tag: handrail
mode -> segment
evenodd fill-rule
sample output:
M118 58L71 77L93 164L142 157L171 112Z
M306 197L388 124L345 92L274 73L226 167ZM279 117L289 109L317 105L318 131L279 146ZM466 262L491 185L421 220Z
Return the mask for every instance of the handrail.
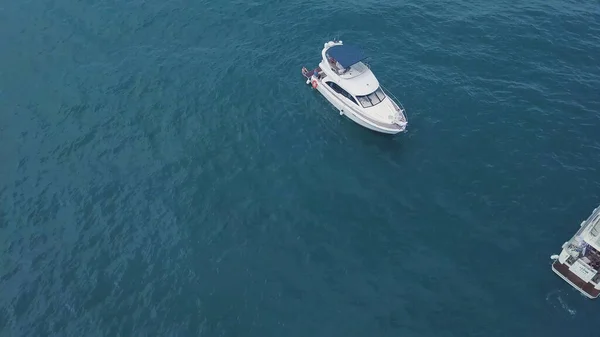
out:
M380 84L381 88L388 96L392 102L392 106L393 105L401 111L396 111L396 113L400 113L395 115L394 119L394 123L405 126L408 124L408 117L406 114L406 110L398 98L388 90L383 87L384 86Z
M392 96L397 104L399 104L399 106L404 114L406 119L408 120L408 118L406 114L406 110L399 99L390 91L381 84L380 85L380 86L384 91L387 94L391 96Z

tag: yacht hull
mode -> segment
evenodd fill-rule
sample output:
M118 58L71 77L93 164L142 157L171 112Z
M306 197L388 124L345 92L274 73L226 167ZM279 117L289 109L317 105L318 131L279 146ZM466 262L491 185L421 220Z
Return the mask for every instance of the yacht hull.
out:
M322 81L318 80L316 90L340 112L340 114L345 116L349 119L361 126L376 132L387 134L397 134L405 131L405 127L397 125L383 126L371 121L365 116L361 114L358 110L344 102L343 98L326 88Z

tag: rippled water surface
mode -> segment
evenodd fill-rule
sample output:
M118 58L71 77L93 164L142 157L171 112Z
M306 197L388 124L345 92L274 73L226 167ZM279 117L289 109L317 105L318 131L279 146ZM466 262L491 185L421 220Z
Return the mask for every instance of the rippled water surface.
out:
M419 336L598 336L599 302L587 300L551 272L550 259L600 201L600 4L596 1L490 1L349 1L342 3L311 1L137 1L52 0L44 1L3 1L0 11L0 336ZM342 117L302 80L300 68L316 66L324 42L335 37L365 48L376 76L408 108L409 132L391 137L373 133Z

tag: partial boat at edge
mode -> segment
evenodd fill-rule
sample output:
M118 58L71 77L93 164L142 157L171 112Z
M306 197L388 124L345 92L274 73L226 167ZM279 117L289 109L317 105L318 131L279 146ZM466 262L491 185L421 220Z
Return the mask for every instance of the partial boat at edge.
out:
M597 298L600 294L600 206L594 210L589 218L581 223L580 228L571 239L563 244L561 254L550 257L554 260L552 266L552 270L564 280L579 291L588 298L593 299Z

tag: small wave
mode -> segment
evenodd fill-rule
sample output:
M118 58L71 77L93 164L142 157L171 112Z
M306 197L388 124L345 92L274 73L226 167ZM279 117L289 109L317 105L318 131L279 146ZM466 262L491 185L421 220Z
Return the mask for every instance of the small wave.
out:
M563 297L565 297L565 293L563 295L561 290L555 290L546 295L546 300L552 307L556 309L561 310L568 312L571 317L575 316L577 312L575 309L570 308Z

